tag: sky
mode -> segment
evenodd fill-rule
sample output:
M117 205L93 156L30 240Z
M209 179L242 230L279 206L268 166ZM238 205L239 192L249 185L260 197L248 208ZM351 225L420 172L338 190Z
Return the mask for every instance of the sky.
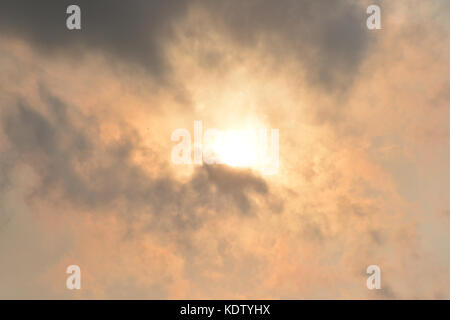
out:
M437 0L362 1L252 0L204 1L117 1L38 1L0 1L0 299L450 299L450 84L448 74L450 63L450 2ZM194 121L201 121L204 127L223 131L278 129L279 163L275 174L264 174L254 161L235 164L228 159L241 159L256 146L244 139L232 139L226 147L215 142L224 164L174 163L171 154L178 142L170 138L176 129L187 129L194 147ZM67 7L75 3L81 8L81 30L66 29ZM66 289L67 266L76 264L81 270L81 290ZM366 8L373 3L381 7L381 29L368 30ZM369 290L366 284L370 264L381 269L381 289Z

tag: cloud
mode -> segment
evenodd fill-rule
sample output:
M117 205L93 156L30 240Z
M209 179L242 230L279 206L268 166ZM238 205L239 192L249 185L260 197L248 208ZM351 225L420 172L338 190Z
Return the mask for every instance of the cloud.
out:
M106 143L100 139L99 119L84 116L44 89L40 89L44 111L40 112L24 101L20 101L2 117L2 127L10 149L10 157L14 157L16 162L22 161L32 167L39 175L40 184L32 194L37 198L46 198L54 196L54 200L62 199L82 209L93 209L111 207L124 200L127 208L134 212L148 211L155 215L173 214L172 218L189 223L202 217L196 216L200 208L220 212L228 210L246 213L250 211L252 206L252 195L271 196L265 181L248 170L244 171L223 166L203 166L197 169L189 182L179 183L168 171L154 178L142 167L133 161L134 152L144 147L140 135L124 124L119 139Z
M1 3L0 74L0 241L2 297L101 298L403 298L449 296L443 280L448 277L447 218L448 136L447 54L445 20L429 20L438 9L418 0L413 7L400 3L383 3L383 30L372 34L365 29L365 6L348 1L257 1L127 2L78 2L82 8L83 31L71 33L65 29L65 2L26 3L5 1ZM250 170L219 166L176 166L170 162L171 132L177 128L191 128L193 120L202 120L208 127L231 128L262 126L280 129L280 170L276 176L262 176ZM66 266L79 263L84 278L81 292L70 292L64 288ZM367 291L365 268L372 263L381 266L383 292ZM416 14L413 23L405 17L406 8ZM181 91L188 99L177 99Z
M248 48L257 48L272 55L275 65L282 65L288 60L295 59L307 72L307 79L325 91L340 91L350 86L357 73L361 62L365 56L372 37L368 33L365 24L366 16L362 7L350 1L334 1L330 2L314 1L285 1L281 4L273 1L211 1L204 4L214 18L213 26L218 25L221 30L229 34L232 39L240 46Z
M371 38L365 26L366 15L361 7L349 1L342 0L330 2L304 1L286 1L281 4L271 1L178 1L174 2L160 1L133 1L125 3L121 1L76 1L82 11L82 30L74 32L66 29L65 24L66 15L64 10L73 2L67 1L46 1L31 4L26 1L12 1L6 0L0 6L0 26L6 34L21 37L30 42L47 55L61 53L76 60L82 59L84 51L97 52L105 56L114 58L114 62L130 64L136 68L143 68L161 81L169 79L174 62L165 55L167 44L178 40L173 26L181 24L188 15L190 10L206 10L212 19L208 19L208 30L227 33L237 46L245 48L258 48L272 55L278 65L286 59L296 59L303 68L307 70L307 78L327 91L339 91L348 87L356 76L359 66L365 55ZM220 63L221 57L216 55L207 65L214 69ZM208 60L211 54L203 56Z
M36 3L31 3L27 1L7 1L0 3L0 26L3 32L13 37L20 37L31 43L46 55L62 54L78 61L82 60L86 51L96 52L107 57L112 57L116 63L126 62L135 68L142 68L157 78L161 81L170 73L170 68L164 53L164 43L173 39L172 25L176 20L181 18L186 10L186 1L169 2L165 1L145 1L139 0L126 3L120 0L106 1L77 1L76 4L81 7L82 23L82 30L73 32L66 29L67 7L74 1L65 1L49 0Z

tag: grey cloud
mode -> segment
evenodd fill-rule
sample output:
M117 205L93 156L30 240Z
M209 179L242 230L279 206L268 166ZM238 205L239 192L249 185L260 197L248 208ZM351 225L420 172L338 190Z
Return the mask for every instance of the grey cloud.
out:
M351 83L366 52L370 39L365 23L367 16L363 7L354 2L344 1L325 1L291 0L279 2L275 1L259 1L255 0L237 1L212 1L205 4L211 10L211 14L231 37L242 46L252 46L256 48L262 45L263 50L273 54L278 65L282 65L286 59L290 58L289 53L293 55L307 71L308 79L324 89L333 91L344 89Z
M130 219L136 214L151 214L158 217L160 224L153 226L158 228L187 227L194 228L203 222L205 212L212 211L216 213L234 213L249 214L255 205L252 197L263 197L270 204L273 199L264 180L247 171L242 171L222 166L208 166L198 168L188 183L181 183L171 176L169 171L161 167L161 172L166 172L157 177L150 177L148 173L131 159L133 152L143 147L139 134L122 124L124 132L120 140L106 144L100 140L97 120L82 115L59 99L43 90L42 97L46 110L39 112L24 101L18 102L16 106L3 115L1 123L2 130L9 144L9 154L18 163L27 163L40 177L40 182L31 195L32 199L48 201L59 201L77 208L94 210L117 207L118 202L124 204L126 214ZM8 164L1 162L2 168Z
M90 1L86 0L72 1L47 0L43 1L13 1L8 0L0 2L0 29L6 34L21 37L32 43L46 54L50 54L63 52L79 59L85 51L91 52L96 50L108 57L117 58L143 68L162 79L166 78L165 73L170 72L168 65L163 53L164 43L173 37L171 23L182 16L186 9L186 1L167 1L157 0L149 1L135 0L130 2L117 0L103 1ZM66 8L73 3L79 5L82 11L82 30L71 31L66 28Z
M31 42L46 53L62 52L74 55L79 59L84 51L98 51L105 55L143 68L163 80L167 79L171 65L164 53L164 44L175 39L172 26L183 19L190 6L205 9L211 20L208 24L210 29L229 34L238 46L249 47L272 54L278 66L282 66L285 60L295 58L307 71L308 79L326 90L334 91L344 89L350 85L366 52L370 38L365 25L366 14L364 8L352 2L343 0L329 1L288 0L280 2L267 0L263 1L250 0L242 1L186 1L85 1L44 1L36 2L7 0L0 3L0 27L2 32L22 37ZM82 8L82 30L73 32L65 28L65 8L74 2ZM220 57L216 57L213 61L205 64L211 69L220 64Z

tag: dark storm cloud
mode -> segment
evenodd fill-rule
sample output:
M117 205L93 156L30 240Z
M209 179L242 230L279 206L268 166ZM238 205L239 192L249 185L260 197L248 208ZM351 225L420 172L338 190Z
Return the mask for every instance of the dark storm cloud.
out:
M324 89L331 90L346 88L351 82L365 54L370 39L365 23L367 16L364 7L360 6L354 1L321 1L301 0L267 1L250 0L246 1L233 0L229 1L211 1L205 2L205 6L209 8L216 21L221 24L223 29L230 34L233 39L242 46L261 47L274 56L280 66L292 54L306 69L309 80L316 83Z
M345 88L351 83L365 54L367 46L370 40L365 23L367 16L364 9L356 3L342 0L336 1L289 0L281 1L236 0L224 1L139 1L98 0L60 1L53 0L39 1L6 0L0 2L0 27L3 33L24 38L46 52L62 52L73 55L79 59L82 52L98 51L108 57L113 57L140 67L163 79L170 73L170 64L164 53L164 44L175 39L172 26L185 16L188 6L205 9L210 19L207 30L200 30L205 32L217 30L229 34L238 46L249 47L271 54L275 58L277 66L282 66L285 60L294 58L306 69L308 79L325 90L337 90ZM78 4L82 10L82 31L68 31L64 22L67 17L65 10L69 4ZM220 61L205 64L214 69Z
M150 214L159 218L162 227L195 227L202 223L207 212L249 214L255 205L253 197L263 197L266 201L273 199L264 180L247 171L240 171L223 166L211 167L200 167L188 182L181 183L172 177L168 170L162 169L159 177L151 177L140 165L133 162L132 157L135 151L145 149L138 133L122 124L121 139L107 143L99 139L100 131L97 118L83 116L62 101L42 89L41 95L46 110L38 111L23 100L2 115L1 128L8 143L7 152L11 161L0 160L0 168L23 163L31 167L39 177L39 182L31 194L32 199L67 204L75 208L90 210L122 208L130 219L136 214ZM152 165L157 167L156 156L147 150L149 162L155 160Z
M109 0L90 1L86 0L69 1L47 0L42 1L6 0L0 2L0 32L24 38L46 53L62 52L80 58L80 54L97 50L108 57L114 57L144 68L158 76L164 76L164 72L168 72L167 63L162 52L164 43L173 37L171 24L183 15L186 9L186 0L174 1L154 0L150 1L136 0L131 1ZM82 30L69 31L66 27L66 8L73 3L81 7Z

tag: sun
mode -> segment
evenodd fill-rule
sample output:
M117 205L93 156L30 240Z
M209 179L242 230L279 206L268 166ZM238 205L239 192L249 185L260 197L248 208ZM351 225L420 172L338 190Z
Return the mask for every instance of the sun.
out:
M238 167L257 168L259 163L258 160L258 140L256 135L252 132L248 130L235 130L233 131L228 131L219 137L211 141L211 150L213 151L220 163L222 163L232 167Z

